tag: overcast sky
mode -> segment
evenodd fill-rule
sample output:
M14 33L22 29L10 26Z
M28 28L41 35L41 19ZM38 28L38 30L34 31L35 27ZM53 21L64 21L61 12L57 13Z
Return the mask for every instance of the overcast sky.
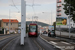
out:
M34 0L34 5L36 5L36 6L34 6L34 11L33 11L33 8L31 6L26 6L26 19L27 21L31 21L32 20L32 16L35 16L36 15L36 16L38 16L38 21L40 21L40 22L48 23L48 24L50 23L51 24L51 16L52 16L52 22L54 22L56 20L56 0ZM19 22L21 21L21 13L18 13L19 10L21 12L21 0L0 0L0 19L8 19L9 18L9 10L10 10L10 17L11 17L11 19L18 19ZM27 5L33 5L33 0L26 0L26 3ZM14 4L16 5L16 7L13 6L10 6L10 5L14 5ZM35 11L35 15L34 15L34 11ZM51 12L52 12L52 15L51 15ZM44 12L43 14L42 12ZM13 3L15 3L13 4ZM17 8L16 8L17 7Z

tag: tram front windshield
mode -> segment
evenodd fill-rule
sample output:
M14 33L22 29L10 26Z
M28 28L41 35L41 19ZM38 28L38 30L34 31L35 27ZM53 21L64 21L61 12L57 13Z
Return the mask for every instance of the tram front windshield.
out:
M36 32L36 25L30 25L30 32Z

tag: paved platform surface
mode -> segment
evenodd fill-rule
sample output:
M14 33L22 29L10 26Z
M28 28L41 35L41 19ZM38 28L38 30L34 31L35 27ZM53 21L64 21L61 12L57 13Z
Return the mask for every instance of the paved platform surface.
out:
M46 36L42 35L40 35L42 39L53 45L58 48L62 49L63 50L75 50L75 44L69 43L62 40L61 42L60 39L58 39Z

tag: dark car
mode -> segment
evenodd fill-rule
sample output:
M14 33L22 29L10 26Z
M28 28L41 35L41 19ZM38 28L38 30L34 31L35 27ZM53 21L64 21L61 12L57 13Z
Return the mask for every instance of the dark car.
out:
M44 30L43 34L47 34L46 30L45 32Z
M54 31L49 31L48 34L49 37L56 37L56 35Z

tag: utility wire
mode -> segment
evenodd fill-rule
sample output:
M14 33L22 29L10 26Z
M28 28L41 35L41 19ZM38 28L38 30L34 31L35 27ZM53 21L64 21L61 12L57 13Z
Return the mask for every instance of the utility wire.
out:
M14 6L17 10L19 10L16 6L13 0L12 1L12 2Z
M34 7L34 0L33 0L32 7L34 14L35 15L36 15Z

